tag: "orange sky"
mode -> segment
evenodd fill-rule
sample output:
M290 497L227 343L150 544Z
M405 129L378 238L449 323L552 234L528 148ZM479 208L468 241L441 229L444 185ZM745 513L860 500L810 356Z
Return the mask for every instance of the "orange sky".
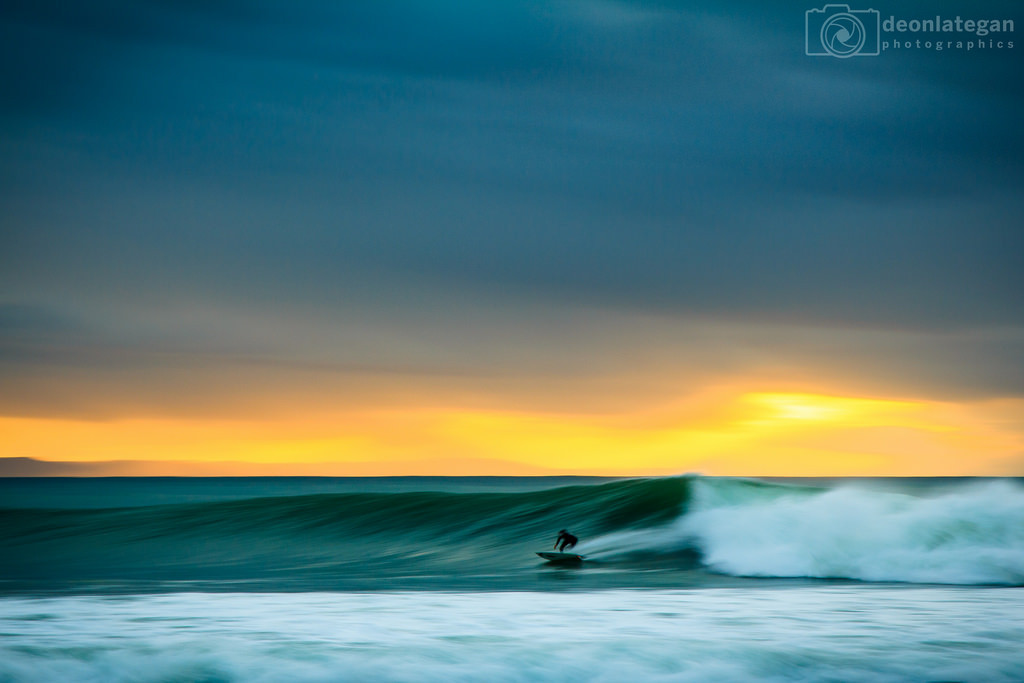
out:
M696 472L715 475L862 476L1020 475L1024 441L1019 421L1024 401L1007 399L967 403L757 390L718 389L676 403L668 402L620 413L579 414L487 408L399 406L300 413L274 419L158 417L100 420L30 417L0 417L0 456L56 461L144 461L152 464L114 463L103 474L145 474L502 475L543 474L652 475Z

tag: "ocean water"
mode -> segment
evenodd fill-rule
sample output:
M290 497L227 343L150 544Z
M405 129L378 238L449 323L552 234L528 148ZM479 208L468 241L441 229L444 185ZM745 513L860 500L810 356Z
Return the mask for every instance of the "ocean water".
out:
M1 480L0 497L0 681L748 681L1024 681L1024 488L1018 480L883 480L790 482L682 476L656 479L153 479ZM585 562L567 567L545 563L533 552L548 549L561 527L578 534Z

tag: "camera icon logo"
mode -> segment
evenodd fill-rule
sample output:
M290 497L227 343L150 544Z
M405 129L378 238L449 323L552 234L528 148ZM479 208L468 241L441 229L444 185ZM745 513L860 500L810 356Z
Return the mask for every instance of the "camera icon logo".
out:
M805 54L809 56L831 56L839 58L846 58L854 56L874 56L879 54L880 12L874 9L852 10L848 5L830 4L820 9L810 9L805 12Z

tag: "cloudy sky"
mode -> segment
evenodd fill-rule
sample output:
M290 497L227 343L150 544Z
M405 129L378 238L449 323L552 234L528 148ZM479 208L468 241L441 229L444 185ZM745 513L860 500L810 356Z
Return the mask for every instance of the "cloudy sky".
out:
M721 4L634 0L290 2L267 0L39 2L6 2L0 16L0 456L59 461L160 461L159 473L195 473L194 463L234 462L232 472L405 473L1024 474L1024 60L1014 34L882 34L878 40L953 40L943 49L907 47L847 59L805 55L805 5L773 2ZM1024 19L1019 2L874 4L884 18Z

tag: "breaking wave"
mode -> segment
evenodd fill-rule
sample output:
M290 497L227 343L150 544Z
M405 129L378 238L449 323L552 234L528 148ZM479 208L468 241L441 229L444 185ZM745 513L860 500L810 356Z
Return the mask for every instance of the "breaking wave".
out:
M925 495L849 486L828 489L768 484L751 480L694 478L688 512L663 527L607 535L591 547L607 559L678 553L690 548L699 554L701 564L713 572L746 577L839 578L872 581L947 584L1024 585L1024 487L1008 481L974 482Z
M33 581L39 584L113 580L195 581L321 580L320 587L380 587L399 577L446 577L449 586L463 577L501 574L512 588L535 578L538 561L532 551L549 548L557 528L571 528L582 540L576 550L589 558L583 568L625 573L667 569L708 576L825 578L918 583L1024 585L1024 487L1012 480L951 483L940 490L878 490L864 486L812 487L743 479L678 476L504 493L463 493L419 491L306 495L128 508L92 509L0 509L0 580Z

